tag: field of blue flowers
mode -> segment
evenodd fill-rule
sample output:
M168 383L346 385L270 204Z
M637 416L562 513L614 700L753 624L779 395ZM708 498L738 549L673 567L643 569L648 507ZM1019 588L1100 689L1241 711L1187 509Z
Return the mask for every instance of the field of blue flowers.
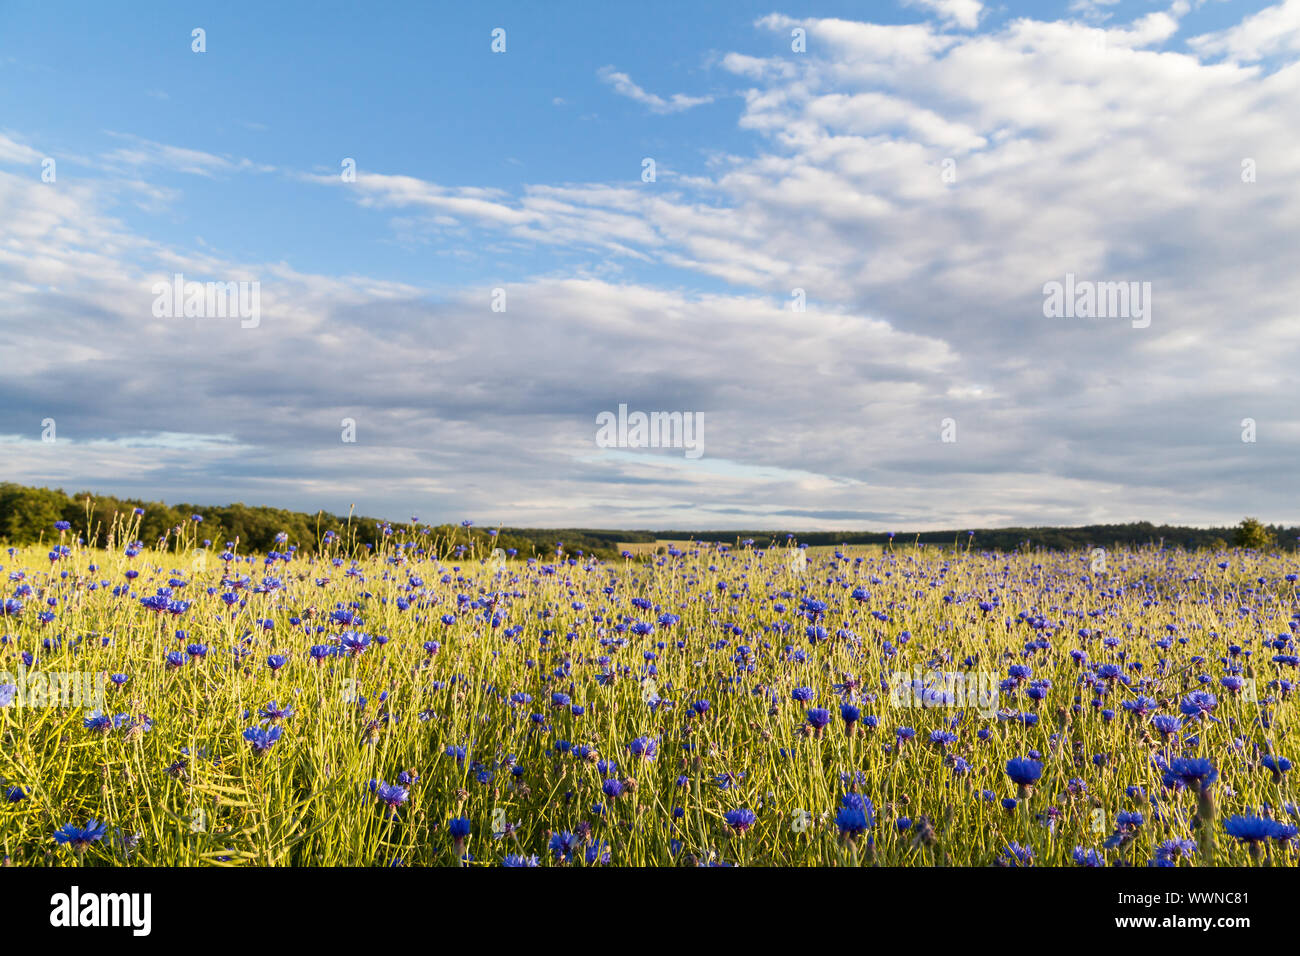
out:
M348 547L336 534L255 556L202 541L196 524L149 546L135 539L139 515L120 521L92 548L62 521L43 546L4 551L0 600L0 852L10 865L721 866L1197 866L1297 864L1297 808L1289 771L1300 605L1295 552L1141 550L1096 554L890 548L870 553L706 544L607 562L557 549L552 559L523 561L437 536L415 523L387 528L378 549Z

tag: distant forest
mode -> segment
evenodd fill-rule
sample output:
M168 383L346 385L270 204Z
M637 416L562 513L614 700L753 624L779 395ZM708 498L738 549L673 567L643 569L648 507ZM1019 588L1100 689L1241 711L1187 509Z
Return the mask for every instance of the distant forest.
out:
M488 528L441 525L415 536L423 546L447 554L457 547L473 546L481 556L497 546L523 557L553 557L561 544L566 555L589 554L604 558L618 557L620 544L692 540L733 544L751 539L755 547L786 546L791 536L799 543L814 546L885 544L892 539L896 545L922 544L1009 552L1027 548L1058 550L1124 546L1160 546L1185 549L1218 548L1236 544L1296 548L1300 528L1253 524L1252 534L1243 539L1242 527L1199 528L1138 523L1059 527L969 529L925 532L880 532L708 531ZM115 519L130 520L136 507L144 509L137 538L152 546L182 527L188 537L218 548L238 539L241 552L279 550L275 537L283 532L301 552L314 553L326 532L333 531L350 544L375 545L386 533L411 535L409 520L391 521L368 517L312 514L238 503L224 506L168 504L82 492L71 495L59 490L0 483L0 542L11 545L58 541L55 521L68 521L75 536L103 545Z

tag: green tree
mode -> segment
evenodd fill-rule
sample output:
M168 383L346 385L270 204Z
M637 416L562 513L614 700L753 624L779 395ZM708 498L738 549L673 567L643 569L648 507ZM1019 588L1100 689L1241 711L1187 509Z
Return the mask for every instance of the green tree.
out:
M64 506L70 501L63 492L41 488L30 488L7 483L0 487L0 536L15 544L25 544L36 541L43 533L47 540L57 540L58 532L54 530L54 522L64 519Z
M1268 528L1255 518L1248 517L1243 519L1237 527L1234 534L1234 543L1237 547L1266 550L1276 546L1276 540L1274 534Z

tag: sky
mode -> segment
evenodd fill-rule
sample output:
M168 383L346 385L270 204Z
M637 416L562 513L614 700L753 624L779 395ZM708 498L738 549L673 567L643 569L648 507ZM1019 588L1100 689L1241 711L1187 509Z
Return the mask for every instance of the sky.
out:
M201 504L249 503L301 510L515 526L704 529L892 530L1127 522L1226 525L1249 513L1271 523L1300 524L1300 1L1140 0L685 3L31 3L0 0L0 481ZM609 442L596 423L621 409L695 422L696 447L643 447L634 429ZM172 278L243 287L245 313L169 308ZM1052 283L1069 288L1072 308L1052 310Z

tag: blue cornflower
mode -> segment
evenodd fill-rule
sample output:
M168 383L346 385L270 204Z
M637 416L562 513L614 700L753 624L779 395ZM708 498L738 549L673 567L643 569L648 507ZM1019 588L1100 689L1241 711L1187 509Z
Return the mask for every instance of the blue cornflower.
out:
M608 843L600 840L597 840L587 846L584 853L584 857L586 865L590 866L598 864L603 865L608 865L612 857Z
M996 861L998 866L1009 867L1030 866L1034 855L1033 849L1028 846L1023 846L1015 842L1010 842L1001 852Z
M808 725L815 731L820 732L830 723L831 717L830 711L824 708L812 708L807 710L806 717Z
M1176 716L1166 715L1156 715L1151 720L1152 725L1162 736L1166 738L1180 731L1182 727L1182 720Z
M1138 811L1122 811L1117 814L1116 821L1117 830L1122 831L1128 831L1136 828L1142 825L1144 821L1144 817L1142 813Z
M107 831L106 825L94 819L90 819L83 828L69 823L55 831L54 838L58 844L69 844L73 849L82 850L105 836Z
M369 647L372 641L371 635L362 632L346 631L339 635L340 647L350 656L357 656Z
M738 834L743 834L756 822L756 815L753 811L746 808L740 808L728 811L724 815L724 819L728 827Z
M559 832L552 834L549 843L549 847L558 862L567 862L571 857L579 842L577 837L572 832Z
M1166 787L1184 786L1203 792L1217 779L1218 771L1210 760L1203 758L1193 758L1177 757L1168 762L1163 778Z
M644 736L636 738L628 745L629 749L633 756L640 757L646 760L654 759L657 755L658 751L658 739Z
M853 838L864 832L869 826L866 816L861 809L850 807L841 807L838 811L835 819L835 823L841 834L847 838Z
M292 708L287 706L282 707L274 700L259 710L260 716L273 721L285 719L291 716L294 712Z
M1272 836L1277 825L1274 820L1254 816L1236 815L1226 819L1223 824L1226 832L1244 843L1255 844L1268 839Z
M1271 771L1275 782L1281 782L1282 774L1290 770L1292 766L1291 762L1287 758L1269 754L1265 754L1260 760L1262 766Z
M387 806L394 815L399 807L408 800L409 792L407 787L395 784L388 784L381 780L371 780L370 788L376 799Z
M448 822L448 834L458 843L462 842L471 834L471 823L467 818L461 817L450 818Z
M1197 845L1194 841L1184 838L1176 838L1162 842L1156 849L1156 855L1157 859L1175 860L1181 857L1190 857L1197 849Z
M243 733L243 738L251 744L255 752L262 754L267 753L283 734L283 727L275 726L269 729L258 727L248 727Z
M840 806L860 810L865 816L869 826L874 825L874 809L871 800L864 795L854 792L842 794Z
M1020 788L1030 786L1040 779L1043 768L1040 762L1027 758L1014 758L1006 763L1005 772Z
M1081 846L1076 846L1072 853L1072 858L1075 865L1090 868L1097 868L1104 867L1105 865L1103 856L1095 849L1086 849Z
M1217 699L1213 694L1207 691L1194 691L1183 699L1179 706L1180 711L1186 716L1192 718L1212 717L1212 712L1217 705Z

